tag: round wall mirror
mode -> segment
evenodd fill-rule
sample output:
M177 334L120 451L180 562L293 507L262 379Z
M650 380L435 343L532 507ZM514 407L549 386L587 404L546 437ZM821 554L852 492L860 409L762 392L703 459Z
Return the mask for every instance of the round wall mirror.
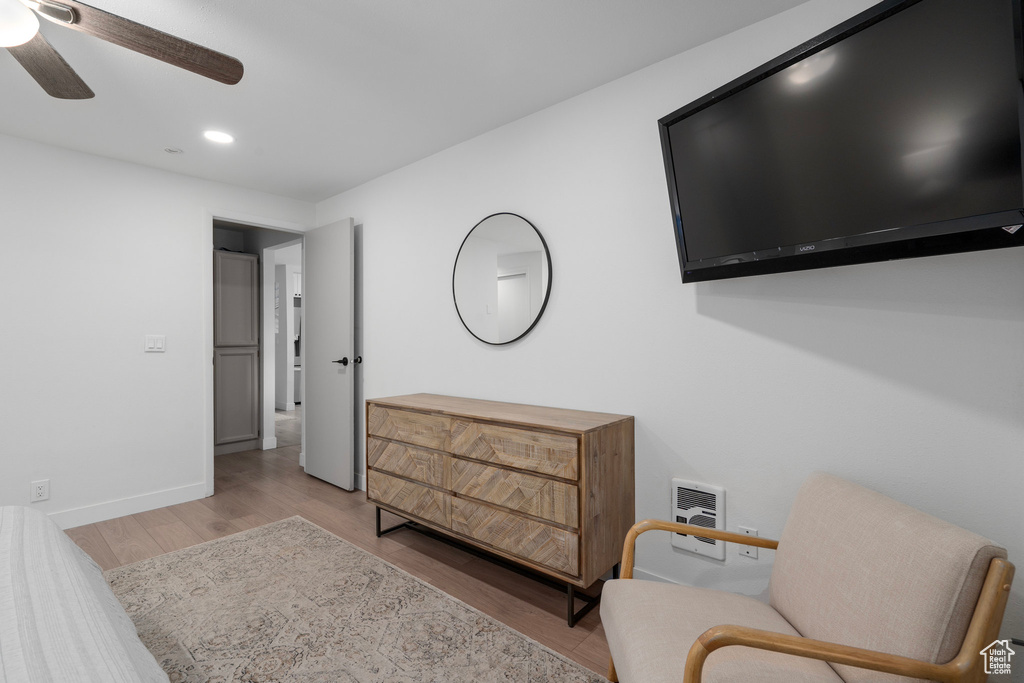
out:
M482 341L494 345L506 344L520 339L534 327L544 310L550 293L551 275L550 256L545 242L537 229L526 219L512 213L497 213L484 218L468 234L461 246L456 259L453 277L453 291L456 308L461 320L469 332Z

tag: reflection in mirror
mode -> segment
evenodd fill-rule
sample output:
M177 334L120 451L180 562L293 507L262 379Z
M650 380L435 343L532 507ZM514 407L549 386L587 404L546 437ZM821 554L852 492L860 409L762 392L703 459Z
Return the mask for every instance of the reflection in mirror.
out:
M550 289L550 258L545 242L536 228L522 217L509 213L498 213L483 219L467 235L458 253L453 276L453 290L456 307L463 324L475 337L489 344L505 344L521 338L535 325L546 305Z

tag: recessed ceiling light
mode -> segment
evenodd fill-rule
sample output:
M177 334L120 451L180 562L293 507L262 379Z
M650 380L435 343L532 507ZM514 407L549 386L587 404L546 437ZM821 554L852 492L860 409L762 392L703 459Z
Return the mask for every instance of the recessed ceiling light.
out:
M208 140L219 143L224 144L232 143L235 140L233 136L224 132L212 130L208 130L204 132L204 137Z

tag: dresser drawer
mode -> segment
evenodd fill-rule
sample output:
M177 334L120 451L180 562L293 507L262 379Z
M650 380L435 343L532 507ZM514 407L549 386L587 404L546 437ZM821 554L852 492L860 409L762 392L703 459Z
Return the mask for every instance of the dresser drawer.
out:
M455 493L481 500L577 529L579 512L577 486L524 473L496 468L481 463L453 458L451 462L451 488Z
M451 526L451 498L448 494L391 476L375 470L369 470L367 480L367 498L372 500L447 528Z
M367 437L367 462L370 467L440 488L449 488L450 477L448 472L450 456L410 446L373 437Z
M533 563L572 576L579 575L579 543L577 534L562 529L528 519L462 498L453 498L451 502L451 516L452 530L490 546L504 551Z
M575 481L578 477L578 455L579 445L576 437L487 424L465 420L455 419L451 427L450 452L479 460L550 475Z
M374 405L370 405L367 418L367 426L368 434L404 442L411 444L439 450L449 450L452 418L436 415L402 410Z

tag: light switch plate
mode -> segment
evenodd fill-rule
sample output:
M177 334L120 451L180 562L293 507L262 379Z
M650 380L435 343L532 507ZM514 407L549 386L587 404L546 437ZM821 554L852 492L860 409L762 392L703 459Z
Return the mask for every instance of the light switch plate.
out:
M166 344L166 335L145 335L145 340L144 351L147 353L164 353Z

